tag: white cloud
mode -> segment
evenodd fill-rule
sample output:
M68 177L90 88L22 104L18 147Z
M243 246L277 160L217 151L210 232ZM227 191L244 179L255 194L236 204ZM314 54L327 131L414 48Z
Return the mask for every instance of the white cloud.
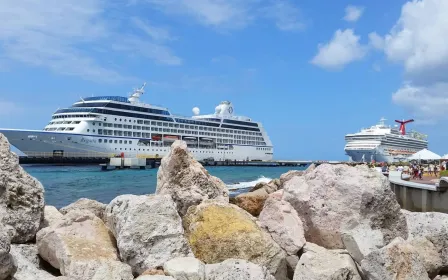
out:
M369 44L374 48L379 50L383 50L384 48L384 39L379 35L375 32L371 32L368 36L369 36Z
M144 32L154 40L157 41L169 41L174 39L166 28L163 28L151 25L137 17L132 17L131 20L135 26L142 30Z
M346 21L353 22L355 22L359 20L359 19L362 15L364 11L364 8L362 7L350 5L345 8L345 15L343 19Z
M396 24L385 38L385 53L390 60L403 63L406 72L412 76L417 76L428 71L435 73L448 69L448 44L445 42L448 35L448 1L444 0L424 0L422 1L414 1L406 3L402 8L401 15Z
M116 67L112 68L113 63L99 60L96 50L100 49L105 52L115 51L110 48L113 42L122 40L123 34L119 31L121 26L129 21L127 17L124 23L115 18L113 23L106 20L107 2L102 0L49 0L44 2L37 0L16 0L14 1L0 1L0 17L3 21L0 25L0 50L3 59L13 65L18 62L37 67L48 68L58 74L80 76L87 79L106 81L120 81L129 79ZM161 58L157 55L145 56L160 63L179 64L171 62L177 58L173 54L171 59L167 59L167 47L150 42L148 37L148 45L155 46L154 51L162 53Z
M304 24L300 15L300 10L289 0L189 0L146 0L151 6L163 11L168 14L178 14L187 15L193 18L203 25L210 26L217 28L243 28L258 19L267 19L275 22L276 26L281 30L286 31L300 30L304 28Z
M360 37L356 35L352 29L343 30L337 30L334 35L330 42L318 46L318 52L316 56L310 62L320 67L328 69L342 69L346 65L350 63L361 59L365 56L366 52L366 48L359 43Z
M430 121L434 122L438 120L448 120L448 116L446 113L446 108L448 108L448 83L437 83L430 86L414 86L410 84L405 84L393 94L392 98L394 102L408 109L411 113L425 121Z
M272 19L276 22L276 26L281 30L287 31L302 30L305 28L305 24L303 23L301 13L299 9L294 5L290 1L278 0L267 6L263 9L266 17Z
M392 98L395 103L404 107L423 120L435 121L448 119L445 113L448 103L448 78L446 74L448 70L448 45L445 41L448 35L448 0L423 0L419 1L410 1L403 5L400 17L395 25L384 39L384 52L389 60L404 65L406 83L393 94Z

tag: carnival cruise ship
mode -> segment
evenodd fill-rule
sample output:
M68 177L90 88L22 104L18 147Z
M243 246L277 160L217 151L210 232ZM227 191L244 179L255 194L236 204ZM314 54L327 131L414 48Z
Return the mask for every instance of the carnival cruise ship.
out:
M200 115L199 108L195 107L191 118L173 115L167 108L141 103L140 98L144 92L145 83L141 88L135 89L129 98L118 96L101 96L84 98L74 103L71 107L57 110L52 116L51 120L43 130L32 130L0 129L0 133L4 134L9 140L11 144L27 155L78 157L91 157L123 155L129 157L162 157L169 152L171 144L176 140L184 140L187 144L190 151L196 159L233 160L271 160L273 156L273 146L262 124L247 117L234 115L234 109L231 103L227 101L221 102L215 109L214 114Z
M404 161L411 155L427 147L428 145L427 136L414 131L407 133L405 127L407 123L413 122L413 120L402 121L396 120L396 122L400 124L400 127L392 127L385 124L385 120L383 117L378 124L366 129L361 129L361 131L356 133L346 135L345 138L346 142L345 151L351 160L358 162L370 162L374 161L379 162L391 162Z

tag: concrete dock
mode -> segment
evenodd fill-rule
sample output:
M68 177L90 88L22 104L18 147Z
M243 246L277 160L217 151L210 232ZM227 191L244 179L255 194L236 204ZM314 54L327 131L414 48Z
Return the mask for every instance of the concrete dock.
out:
M401 177L401 172L397 171L391 171L389 174L389 179L391 188L394 192L401 207L406 210L420 212L433 212L431 211L448 213L448 177L442 177L439 183L430 184L426 183L420 183L404 180Z

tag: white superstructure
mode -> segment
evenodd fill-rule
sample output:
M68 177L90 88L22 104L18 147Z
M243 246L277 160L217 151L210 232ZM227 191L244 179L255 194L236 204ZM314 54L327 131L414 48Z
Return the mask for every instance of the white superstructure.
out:
M356 133L346 135L345 138L346 142L345 149L346 154L354 161L359 162L369 162L373 161L380 162L394 162L406 160L407 157L427 147L428 143L425 135L412 131L408 133L405 132L404 124L410 121L396 121L403 124L400 128L388 126L384 124L385 119L383 117L378 124L366 129L361 129L361 131Z
M169 152L171 144L176 140L180 139L186 141L189 149L196 159L233 160L271 160L273 156L273 146L262 124L254 121L247 117L233 115L233 105L227 101L221 102L216 108L214 114L204 115L199 115L199 108L193 108L193 118L172 115L167 108L141 103L140 98L144 91L144 85L134 91L129 98L117 96L102 96L83 98L68 108L58 110L53 114L52 119L42 131L7 129L0 129L0 133L6 135L12 144L27 155L51 154L69 157L102 156L119 155L145 157L162 157Z

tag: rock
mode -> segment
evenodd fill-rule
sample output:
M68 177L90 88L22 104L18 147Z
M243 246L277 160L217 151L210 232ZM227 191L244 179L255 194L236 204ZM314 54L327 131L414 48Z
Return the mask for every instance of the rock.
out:
M3 223L10 234L12 243L24 243L33 240L38 230L43 217L44 203L44 190L41 183L24 171L19 164L18 156L14 153L10 151L10 145L5 136L0 133L0 223Z
M409 238L410 240L415 238L424 237L431 241L437 249L441 258L442 262L442 270L448 270L448 214L441 213L435 212L427 212L423 213L417 212L411 212L404 210L400 212L402 212L406 218L407 221Z
M448 280L448 275L438 275L438 276L433 279L435 280Z
M268 194L272 193L276 191L280 188L280 180L278 179L274 179L269 182L268 183L264 182L257 183L250 191L250 192L254 192L261 189L265 190L267 194Z
M169 154L163 157L157 175L157 183L156 194L167 194L171 195L176 204L178 210L181 215L185 214L190 206L200 204L203 200L210 199L216 199L229 202L229 193L226 185L220 179L210 175L206 169L198 162L194 158L188 151L186 142L177 140L172 145Z
M70 211L75 210L86 210L90 211L98 217L103 220L104 213L106 206L106 204L98 202L98 201L90 199L85 198L81 198L75 202L64 207L60 209L61 214L66 214Z
M250 262L240 259L228 259L223 262L215 264L207 264L205 267L206 275L205 279L208 280L276 280L269 272L266 268Z
M197 259L193 257L183 257L177 258L172 259L165 263L163 267L166 274L173 277L177 280L204 280L205 274L205 267L204 263Z
M11 242L11 238L3 225L0 225L0 280L8 279L9 276L14 274L17 268L17 267L11 254L10 255Z
M262 210L265 202L268 197L268 193L262 188L257 190L253 192L245 193L236 196L235 200L235 204L241 208L245 210L254 216L258 216Z
M423 237L418 237L420 238L415 238L408 241L411 246L413 246L423 260L424 261L424 265L429 277L432 279L437 276L440 271L442 267L442 261L438 252L437 248L428 239Z
M355 264L349 255L331 251L317 245L308 242L304 247L304 251L296 267L293 280L314 280L341 279L361 280L361 276L359 274Z
M104 224L102 220L89 211L83 210L74 210L69 212L57 223L52 226L40 230L37 235L37 243L39 255L55 268L59 269L62 275L75 279L84 280L113 280L127 280L133 279L131 268L127 265L120 262L119 260L114 238Z
M45 206L44 209L44 217L43 221L40 226L40 228L44 228L52 225L56 223L62 218L63 214L62 214L53 206Z
M265 182L260 182L256 184L250 191L251 192L253 192L260 189L264 189L264 187L268 184Z
M170 276L154 275L143 275L138 277L134 280L176 280L176 279Z
M40 259L38 255L38 249L36 244L12 244L11 247L11 254L14 256L19 254L29 262L34 265L34 266L39 267L41 263Z
M373 251L385 246L384 241L383 235L381 231L372 229L369 224L363 223L352 223L354 224L343 231L342 238L345 247L355 261L360 264L364 257Z
M26 245L15 245L11 246L11 254L14 258L15 262L17 265L17 270L11 279L15 280L59 280L59 278L39 268L39 260L37 254L37 245Z
M323 164L302 176L295 176L285 183L283 199L289 202L299 214L304 225L306 240L329 249L345 248L342 239L342 232L355 221L368 224L372 229L381 231L386 244L396 237L407 238L406 221L400 211L400 207L386 177L380 173L365 166L352 167L345 165L337 165Z
M268 233L267 233L258 226L255 218L245 211L234 205L217 201L209 200L197 206L190 207L184 219L184 226L188 240L196 258L207 264L217 263L230 259L243 259L268 268L271 274L275 275L277 279L284 279L286 276L286 256L282 249L274 242Z
M280 245L281 248L285 250L288 255L296 255L306 242L304 235L304 230L302 222L296 211L288 202L277 199L274 197L269 197L266 201L263 209L259 217L260 225L268 231L275 242Z
M398 237L386 246L378 250L372 252L362 260L361 265L364 275L370 280L393 280L398 279L421 280L430 279L426 271L425 266L423 261L414 247L400 237Z
M302 176L305 172L302 170L289 170L289 171L281 175L279 181L280 179L281 186L284 187L285 183L291 179L296 176Z
M181 219L176 209L176 205L169 195L155 195L147 196L124 195L116 197L106 208L105 217L107 223L117 240L117 244L120 254L121 260L131 265L134 273L139 274L147 270L163 266L164 263L172 258L192 256L191 250L185 237Z
M140 275L165 275L165 274L163 270L164 269L149 269L145 271Z

